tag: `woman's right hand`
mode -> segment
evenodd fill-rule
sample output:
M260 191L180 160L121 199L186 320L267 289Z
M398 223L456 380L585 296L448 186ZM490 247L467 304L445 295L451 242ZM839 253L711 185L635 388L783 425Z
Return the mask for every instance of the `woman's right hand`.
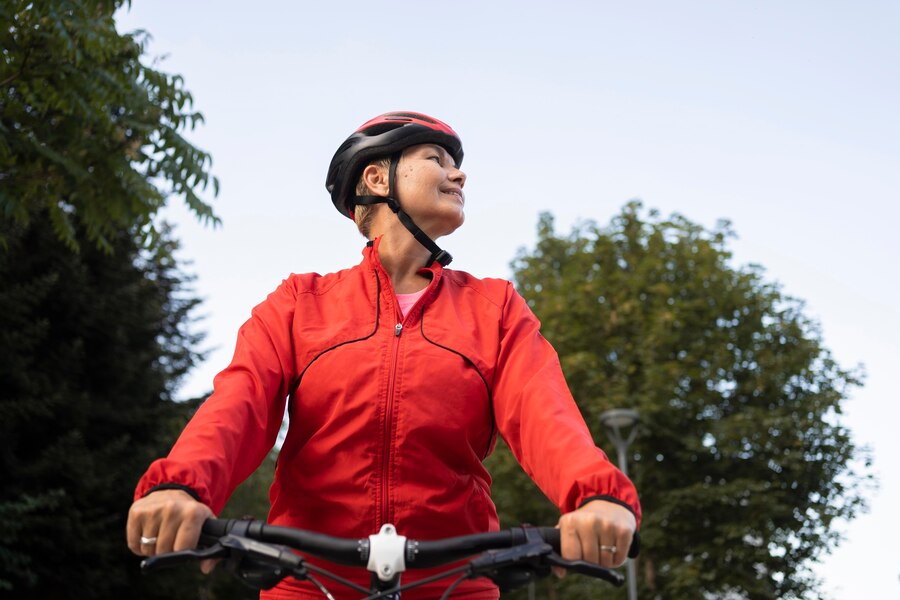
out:
M132 552L141 556L152 556L163 553L196 548L204 521L215 516L209 507L197 501L187 493L181 490L160 490L151 493L133 503L129 511L127 525L127 544ZM215 561L202 561L201 570L206 574L214 568ZM151 543L142 543L142 538L147 539L156 540Z

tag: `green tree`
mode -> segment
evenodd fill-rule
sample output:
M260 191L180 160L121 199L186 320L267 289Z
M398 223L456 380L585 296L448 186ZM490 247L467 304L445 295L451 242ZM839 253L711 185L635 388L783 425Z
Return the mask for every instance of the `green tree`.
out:
M204 222L219 223L210 206L197 194L211 184L216 194L219 182L209 174L211 157L188 142L180 132L202 121L202 114L192 110L192 99L180 76L167 74L140 63L148 36L144 31L121 35L116 30L113 16L123 0L6 0L0 6L0 222L25 225L38 214L48 213L56 235L75 251L79 246L77 231L79 226L90 242L109 251L120 230L139 230L149 248L160 238L154 218L171 194L182 196L193 213ZM0 236L0 246L8 242Z
M124 545L124 523L136 479L151 460L163 454L171 441L169 424L186 410L171 398L179 379L200 356L192 349L201 337L192 331L192 313L198 302L184 287L190 279L181 273L172 255L175 247L163 230L156 253L142 252L134 237L126 233L106 238L113 252L107 253L88 243L76 255L57 237L48 216L35 215L28 226L5 229L8 250L0 254L0 464L0 531L0 590L18 597L73 598L120 598L138 589L144 597L175 597L176 579L168 586L149 586L137 571L138 563Z
M119 0L12 0L0 3L0 247L0 480L0 530L0 594L21 597L119 598L129 594L150 598L232 597L212 593L194 569L151 581L138 575L138 561L124 546L124 522L136 479L150 461L166 452L174 439L171 430L193 407L171 400L180 378L199 358L191 314L198 302L185 286L190 282L174 260L175 243L157 214L171 195L181 196L201 222L219 223L211 208L199 195L210 186L217 195L219 182L209 174L211 157L188 142L181 134L203 120L181 78L142 64L147 33L118 34L112 15L124 4Z
M550 215L540 217L536 248L520 252L513 265L518 288L542 322L542 331L558 351L568 382L594 435L611 457L616 453L599 426L599 413L610 408L637 408L643 422L628 461L642 499L644 548L638 563L640 596L664 598L724 597L754 599L815 597L819 585L809 565L839 541L835 520L850 519L865 507L864 494L871 483L867 452L856 447L840 420L841 404L860 381L860 372L841 368L823 345L818 325L804 315L802 302L784 295L778 285L765 281L761 267L733 268L727 244L732 232L725 221L710 232L678 215L665 220L635 202L628 204L606 229L585 222L566 236L556 235ZM504 496L503 488L528 489L507 451L491 458L498 475L495 487L505 522L521 521L523 508L530 520L550 522L555 512L542 497L527 503ZM603 585L571 576L556 586L564 598L594 598ZM624 598L624 591L608 592L610 596Z

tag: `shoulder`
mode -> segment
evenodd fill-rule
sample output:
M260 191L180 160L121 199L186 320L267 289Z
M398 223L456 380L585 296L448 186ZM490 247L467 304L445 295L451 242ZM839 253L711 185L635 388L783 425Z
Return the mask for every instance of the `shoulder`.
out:
M306 294L311 295L322 295L335 288L352 281L358 281L363 274L363 270L358 266L345 269L324 275L314 272L297 274L292 272L279 286L279 290L289 291L297 296Z
M450 289L460 293L476 295L499 307L503 307L509 301L511 296L518 296L511 282L507 280L498 278L478 278L465 271L446 269L443 272L443 277Z
M323 275L314 272L288 275L262 302L254 307L253 312L258 312L266 307L273 307L280 311L285 310L294 310L298 305L303 304L326 302L334 295L329 292L340 294L342 289L345 293L353 293L358 294L365 286L361 284L362 270L354 267L336 272ZM356 285L346 285L350 282L356 282Z

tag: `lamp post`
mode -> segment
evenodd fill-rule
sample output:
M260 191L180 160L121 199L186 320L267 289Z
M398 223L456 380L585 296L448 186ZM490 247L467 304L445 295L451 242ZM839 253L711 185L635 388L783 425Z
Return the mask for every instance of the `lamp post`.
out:
M637 411L630 409L611 409L601 413L600 418L601 423L606 429L617 450L619 467L623 474L628 475L627 460L627 451L629 446L635 439L637 432L636 425L639 419ZM629 600L637 600L635 564L634 560L629 558L626 562L626 571Z

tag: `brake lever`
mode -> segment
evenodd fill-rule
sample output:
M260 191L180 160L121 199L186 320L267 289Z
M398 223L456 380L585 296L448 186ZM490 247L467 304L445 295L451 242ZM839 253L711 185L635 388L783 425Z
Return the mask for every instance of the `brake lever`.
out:
M235 556L257 560L263 560L281 568L294 569L302 568L304 564L303 558L295 553L287 546L260 542L251 539L233 535L227 535L220 539L218 544Z
M229 556L231 550L217 543L207 548L186 550L162 554L146 558L141 563L141 569L144 573L161 568L168 568L190 562L194 562L208 559L223 558Z
M471 573L480 573L521 563L533 562L553 553L550 545L545 543L539 544L529 544L517 546L510 549L488 551L471 560L469 567Z
M141 564L141 568L144 573L160 568L167 568L190 562L219 558L226 559L225 567L231 571L245 584L255 589L269 589L289 574L299 578L306 578L306 571L303 558L295 554L286 546L267 544L234 535L227 535L208 548L187 550L162 554L144 559Z
M507 549L488 551L472 560L469 565L470 576L486 576L497 584L502 592L514 590L550 574L550 569L545 559L553 553L552 546L544 541L536 529L525 526L524 531L528 543Z
M569 571L592 577L602 579L620 588L624 584L625 579L622 575L615 571L584 560L569 561L564 559L556 553L551 553L544 558L550 565L560 567Z
M300 579L305 579L307 575L304 559L286 546L265 543L235 535L225 535L218 543L228 550L229 557L224 566L246 585L257 590L266 590L273 587L284 578L290 575Z

